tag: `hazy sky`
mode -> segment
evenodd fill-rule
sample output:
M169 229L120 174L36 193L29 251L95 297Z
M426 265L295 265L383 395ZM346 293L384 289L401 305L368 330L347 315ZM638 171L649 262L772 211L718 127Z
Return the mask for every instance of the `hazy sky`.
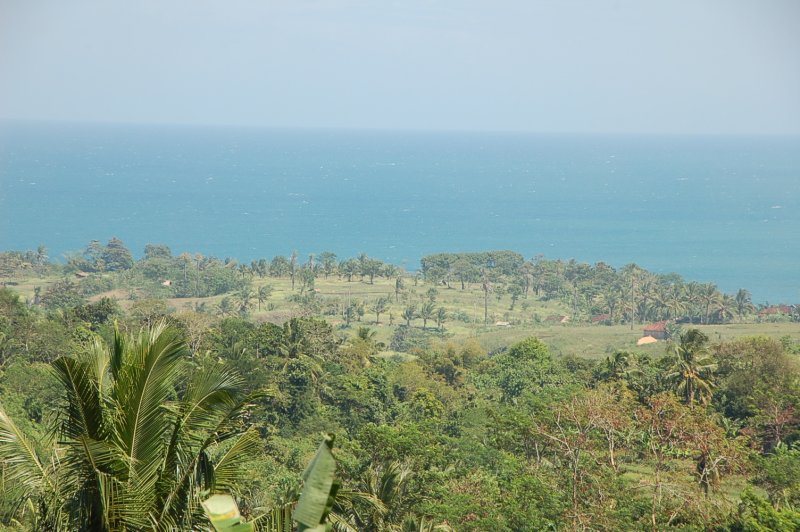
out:
M125 122L164 122L272 126L522 130L557 132L800 133L800 0L451 0L280 0L0 0L0 118Z

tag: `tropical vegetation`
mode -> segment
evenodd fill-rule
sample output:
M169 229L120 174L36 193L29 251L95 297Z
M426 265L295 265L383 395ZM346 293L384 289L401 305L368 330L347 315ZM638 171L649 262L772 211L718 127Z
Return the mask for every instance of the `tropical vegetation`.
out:
M800 521L800 338L792 308L779 319L755 306L745 291L729 296L673 276L653 275L633 266L620 268L523 258L512 252L427 256L418 275L365 256L341 260L328 251L302 260L300 253L246 264L186 254L175 257L166 246L148 245L142 258L129 260L120 241L93 245L64 264L51 263L46 250L1 254L0 323L0 530L246 530L620 530L796 530ZM670 339L639 348L633 340L566 353L552 348L558 335L665 319ZM720 336L714 322L748 323L765 334ZM572 316L571 324L546 325L547 313Z

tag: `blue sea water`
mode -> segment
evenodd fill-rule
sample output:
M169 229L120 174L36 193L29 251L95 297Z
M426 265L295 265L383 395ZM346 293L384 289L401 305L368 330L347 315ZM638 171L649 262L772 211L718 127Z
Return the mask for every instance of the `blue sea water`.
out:
M800 302L800 137L553 136L511 133L454 133L317 130L275 130L157 126L4 123L0 125L0 249L28 249L44 243L53 257L82 248L91 239L121 238L138 255L146 243L167 243L175 252L190 251L248 260L299 251L302 255L331 249L342 257L364 252L415 270L420 257L431 252L512 249L526 255L623 265L632 262L657 272L678 272L688 280L709 281L730 292L746 286L757 301Z

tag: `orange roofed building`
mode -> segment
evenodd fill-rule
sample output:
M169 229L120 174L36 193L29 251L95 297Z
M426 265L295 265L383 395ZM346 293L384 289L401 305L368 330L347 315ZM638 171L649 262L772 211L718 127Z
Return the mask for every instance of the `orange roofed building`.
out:
M794 307L789 305L773 305L763 309L758 313L759 317L763 317L771 315L780 315L784 314L787 315L792 313Z
M649 325L644 328L643 332L643 336L651 336L656 339L663 340L667 338L667 321L660 321Z

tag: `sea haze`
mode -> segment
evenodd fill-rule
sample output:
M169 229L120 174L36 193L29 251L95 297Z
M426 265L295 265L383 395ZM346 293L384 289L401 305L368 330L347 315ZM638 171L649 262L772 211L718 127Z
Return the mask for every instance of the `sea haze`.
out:
M800 302L800 137L684 137L554 136L508 133L451 133L317 130L276 130L179 127L5 123L0 126L0 249L28 249L44 243L54 258L83 247L89 240L119 237L138 255L146 243L167 243L175 252L192 251L245 260L299 251L302 255L330 250L344 257L362 252L415 270L422 255L434 252L513 249L526 255L623 265L632 262L657 272L678 272L688 280L713 281L728 293L746 286L758 302Z

